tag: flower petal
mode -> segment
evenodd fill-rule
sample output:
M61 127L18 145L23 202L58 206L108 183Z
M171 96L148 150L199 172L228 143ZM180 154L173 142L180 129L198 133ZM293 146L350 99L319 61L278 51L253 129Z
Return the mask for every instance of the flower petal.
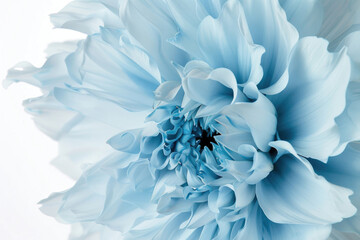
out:
M329 53L327 50L328 43L324 40L311 37L300 39L292 54L289 69L289 83L283 92L273 100L278 112L278 130L280 138L291 143L299 154L306 157L310 157L325 161L332 154L339 143L339 132L336 124L334 120L345 108L345 97L347 85L350 77L350 61L344 50L338 53Z
M329 161L325 164L318 161L312 161L315 170L318 174L323 176L329 181L334 184L348 188L354 191L354 195L350 198L355 206L359 206L360 202L360 193L359 195L360 187L360 143L349 143L343 153L337 156L329 158ZM352 232L360 234L360 214L358 211L356 215L350 218L346 219L340 223L334 225L334 228L338 230L348 232Z
M310 36L316 36L324 38L330 42L329 46L329 50L332 51L337 48L339 44L346 36L355 31L360 31L360 14L358 10L360 7L360 2L356 0L342 0L338 1L328 0L324 0L320 1L316 0L280 0L280 3L286 12L289 20L299 31L301 37Z
M248 184L255 184L259 182L263 179L266 178L273 169L273 164L270 155L262 152L255 152L254 155L253 159L253 163L252 168L248 170L251 171L251 175L245 180Z
M144 50L132 43L133 39L123 31L117 30L102 29L101 34L88 37L84 44L80 45L77 51L69 56L66 60L70 76L77 80L90 93L100 98L105 98L117 103L127 109L134 111L139 111L152 108L154 97L153 91L157 88L161 80L159 71L156 65Z
M177 29L176 25L172 19L170 12L164 1L152 0L147 1L137 0L125 0L120 2L120 15L124 24L131 35L136 38L155 60L161 72L162 76L165 80L172 81L180 80L178 73L171 63L173 61L183 66L188 60L187 54L167 41L171 37L175 36Z
M287 75L285 73L287 68L289 55L298 39L298 32L287 20L284 12L277 1L261 0L242 0L244 11L254 43L264 46L265 52L261 60L261 66L263 67L264 75L258 87L263 93L270 94L275 94L281 91L285 85L283 82L287 83ZM269 86L279 84L279 87L273 88L270 92Z
M145 155L151 153L162 143L162 139L159 135L157 128L150 124L148 124L145 128L141 128L129 130L124 131L111 137L107 142L110 145L115 149L119 151L124 152L135 154L143 154Z
M315 174L308 166L304 164L305 160L301 161L292 155L286 154L279 158L274 167L274 169L266 179L256 185L256 194L259 204L267 217L272 221L276 223L291 224L330 224L342 221L343 218L350 217L355 214L356 209L351 203L348 197L352 194L351 190L331 184L321 177Z
M360 82L351 81L349 84L347 92L347 104L343 112L340 116L335 119L336 122L339 127L340 135L340 143L338 148L335 154L341 153L346 146L348 142L355 141L360 141L360 112L359 108L360 102Z
M60 102L69 108L74 110L86 116L115 127L122 129L125 125L130 128L137 128L143 126L143 122L147 113L145 112L130 112L122 108L116 104L112 102L95 97L88 94L84 94L77 92L59 88L55 88L54 93L55 98Z
M253 138L250 132L244 131L240 131L237 133L223 134L216 136L215 137L216 141L232 151L237 152L239 147L244 144L253 145L255 145Z
M314 0L278 0L286 13L288 21L295 26L301 36L299 37L312 36L316 35L319 31L323 22L323 18L324 12L323 8L322 1Z
M105 141L122 129L115 128L90 118L82 117L80 121L69 130L64 133L58 141L58 156L50 162L63 172L75 179L79 178L85 168L100 161L110 154L114 151Z
M193 100L206 106L206 107L214 105L217 107L213 109L218 113L223 107L235 101L237 97L238 93L238 88L236 78L230 70L224 68L220 68L212 70L206 63L199 61L190 61L185 67L185 77L182 81L182 85L186 96ZM203 108L202 111L206 111Z
M187 228L194 229L201 227L205 225L214 220L215 216L214 215L210 210L207 205L208 204L201 204L196 207L196 208L192 213L191 219L188 223Z
M259 92L253 84L250 84L245 87L244 91L247 96L251 97L256 101L252 102L245 102L235 103L229 106L224 109L223 113L231 119L235 119L235 121L231 120L232 122L236 122L236 118L240 118L246 121L251 131L254 140L259 149L266 152L270 149L269 142L273 141L275 136L276 130L277 121L276 116L276 111L274 107L270 101L263 95Z
M262 212L256 201L254 201L246 208L245 209L245 219L244 217L245 222L244 222L243 226L233 229L232 235L235 235L233 239L245 239L260 240L264 239L263 237L262 230L263 226L262 219Z
M161 84L159 86L155 91L154 93L157 100L168 101L170 101L174 99L179 92L181 88L181 83L177 81L166 81L168 82L164 82Z
M50 92L55 86L59 86L63 87L65 83L66 84L71 84L76 86L76 82L69 77L66 66L65 61L69 54L70 53L66 51L62 51L62 52L49 56L44 64L41 68L35 68L32 64L25 62L19 63L9 70L5 80L3 84L6 87L15 82L25 82Z
M301 240L308 239L314 239L323 240L328 239L331 231L331 225L314 225L292 224L278 224L270 221L266 221L265 227L264 240L283 239Z
M174 38L170 38L170 43L171 43L187 52L192 55L199 56L201 53L198 45L194 39L196 35L198 27L202 20L207 14L207 13L202 4L197 0L185 0L181 1L173 0L167 0L167 3L174 19L179 29ZM212 0L208 1L212 3ZM201 15L197 13L202 13Z
M51 15L51 20L54 26L60 28L65 28L74 30L85 33L90 35L91 34L99 32L100 27L119 28L123 27L122 21L117 13L115 8L103 3L102 1L90 0L76 0L71 2L66 6L59 12Z
M264 52L263 47L253 44L246 20L244 11L240 3L234 0L229 0L224 5L218 18L216 19L208 15L201 23L198 30L197 37L200 48L202 54L201 59L208 63L213 68L217 68L224 67L230 69L234 74L238 83L254 82L256 85L264 74L260 65L261 57Z
M349 233L337 231L338 230L333 229L330 236L328 240L358 240L360 237L360 235L358 234Z
M335 49L341 40L349 34L354 31L360 31L360 14L358 10L360 7L360 2L356 0L344 0L340 1L324 0L323 2L324 16L323 23L320 30L318 36L325 38L330 42L329 49L331 50Z

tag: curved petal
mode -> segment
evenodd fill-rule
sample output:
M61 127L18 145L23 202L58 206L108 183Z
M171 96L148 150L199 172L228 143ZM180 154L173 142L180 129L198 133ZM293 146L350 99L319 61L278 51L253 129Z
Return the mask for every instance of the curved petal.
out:
M162 139L158 132L157 128L150 124L145 127L146 128L141 128L129 130L126 130L112 137L106 142L115 149L119 151L124 152L135 154L142 154L144 155L153 153L156 148L162 143Z
M143 129L135 129L133 130L128 130L119 134L116 135L110 138L107 142L110 145L115 149L119 151L135 154L139 153L140 149L140 141L142 130Z
M190 221L186 224L186 228L195 229L199 228L205 225L214 220L215 216L213 212L212 213L206 203L205 203L194 207L194 210L192 210L192 214L190 218Z
M216 141L232 151L237 152L240 146L245 144L248 145L255 145L253 138L250 132L244 131L240 131L236 133L229 133L221 134L214 137Z
M125 125L130 128L135 128L142 127L145 118L147 114L146 112L130 112L122 108L113 102L98 98L88 94L84 94L74 91L59 88L55 88L54 93L55 98L60 102L69 108L75 110L83 115L88 117L118 128L122 129Z
M309 239L325 240L329 236L331 229L331 225L313 225L291 224L281 224L275 223L266 218L263 213L256 201L254 201L246 210L245 223L242 228L236 228L237 235L234 239L240 240L244 239L269 240L285 239L298 240L311 240Z
M19 63L9 70L3 85L7 87L13 83L24 82L35 86L44 89L42 90L50 91L56 86L62 87L66 84L71 84L77 86L75 81L69 77L66 66L65 61L69 54L70 53L66 51L62 51L62 52L54 54L48 57L46 61L41 68L35 68L32 64L25 62Z
M116 154L105 159L87 170L72 188L64 192L52 195L47 199L41 202L43 211L47 214L58 216L63 221L70 223L91 221L102 224L119 231L124 231L133 225L136 220L147 219L150 215L154 218L155 210L155 205L150 202L151 192L154 182L149 170L147 160L140 160L133 155L125 154Z
M262 180L262 179L266 178L273 169L273 164L270 155L262 152L255 152L254 155L253 160L253 164L249 172L251 172L251 174L245 181L249 184L256 184Z
M89 166L98 162L110 154L114 151L111 147L106 144L106 140L108 139L120 130L120 129L112 127L90 118L82 117L80 121L68 131L63 134L60 139L58 139L58 155L51 163L63 172L74 179L78 179L81 175L84 169Z
M238 83L242 84L248 82L253 82L257 84L263 76L263 72L260 65L261 57L264 52L263 47L253 44L252 39L247 24L244 11L240 3L235 0L229 0L224 5L217 20L210 16L205 17L199 26L197 34L197 38L202 55L197 57L205 61L213 68L217 68L224 67L230 69L234 74Z
M269 221L268 220L265 224L264 240L283 239L301 240L310 239L324 240L328 239L331 231L331 225L314 225L292 224L279 224Z
M360 6L360 2L356 0L345 0L337 1L327 0L323 0L324 17L322 25L318 36L325 38L330 42L329 49L332 50L336 48L341 40L349 34L354 31L360 30L360 15L359 10Z
M214 110L207 113L207 115L217 113L225 106L235 101L238 95L238 88L236 78L230 70L224 68L212 69L205 63L200 61L191 61L184 68L185 76L182 82L182 86L185 93L188 98L204 105L198 112L202 111L202 116L204 116L206 111L205 106L208 110L212 105Z
M352 79L359 81L360 61L360 50L358 46L358 42L360 42L360 29L359 31L355 31L347 35L340 43L336 49L339 50L345 46L346 46L348 50L348 54L353 62L354 66L355 64L352 74L355 73L355 77L353 76L352 75Z
M58 203L54 202L55 198L52 197L56 195L51 195L49 198L39 202L44 205L44 209L50 205L54 206L56 210L56 214L58 214L62 220L67 222L72 223L80 221L92 221L99 217L104 206L105 201L106 197L106 188L104 188L108 183L109 177L105 175L100 175L92 177L86 178L82 178L77 182L75 186L65 193L61 193L61 199ZM48 212L43 212L46 213L52 213Z
M282 82L287 82L287 75L284 74L287 68L289 57L292 50L298 39L298 32L287 20L284 12L277 1L261 0L242 0L244 11L254 43L264 46L265 52L261 60L261 66L263 67L264 73L263 77L258 87L263 93L270 94L275 94L281 92L286 85ZM266 89L276 84L280 85L275 89Z
M235 202L235 207L239 209L245 207L249 205L254 198L255 196L255 188L252 186L245 183L246 182L240 183L239 182L234 184L234 190L236 199Z
M317 161L313 161L312 164L314 168L317 173L323 176L329 181L335 184L349 188L357 192L360 190L360 143L355 142L347 145L347 147L344 152L337 156L330 157L328 162L325 164Z
M276 223L293 224L332 224L338 222L355 214L356 209L351 203L348 197L352 194L351 190L331 184L322 177L315 174L309 166L304 164L305 158L301 161L293 155L287 154L279 158L274 167L274 169L266 179L256 185L256 194L259 204L267 217L272 221Z
M360 143L349 143L343 153L337 156L329 158L328 164L324 164L317 161L312 162L315 171L319 174L325 177L329 182L354 190L354 195L350 198L355 206L360 206ZM360 214L358 211L356 215L350 218L346 219L340 223L334 225L334 229L341 231L348 232L352 232L360 234Z
M316 36L325 38L330 42L329 49L332 51L337 48L339 44L346 36L355 31L360 31L360 14L358 10L360 7L360 2L356 0L341 0L337 1L329 0L280 0L280 3L286 12L288 19L299 31L301 37L310 36Z
M112 240L122 239L124 235L120 232L111 230L111 229L103 225L94 223L92 222L85 222L83 223L78 223L72 224L71 232L69 236L69 240L79 240L88 239L99 240L103 239Z
M199 239L199 236L201 232L201 228L199 229L180 228L179 226L180 226L189 219L189 213L179 213L181 214L176 214L171 217L166 223L162 225L158 232L155 233L153 239L170 239L179 240L184 239L195 240ZM149 236L143 239L149 239Z
M341 137L340 140L340 145L335 154L335 155L342 152L348 142L360 140L360 110L358 107L360 103L360 53L358 43L360 40L360 30L352 33L345 37L343 41L339 44L338 48L346 46L348 50L348 53L352 61L351 80L347 89L346 101L347 103L345 109L342 114L336 118L337 125L338 124Z
M161 72L163 78L168 81L176 81L180 80L178 73L171 63L173 61L183 66L188 60L187 54L167 41L167 40L175 35L177 31L177 27L172 18L168 8L164 1L152 0L147 1L139 0L126 0L120 2L120 15L125 26L132 36L146 49L156 62Z
M27 112L32 115L35 123L38 128L47 135L59 142L58 156L52 160L52 164L74 179L79 178L85 166L97 162L109 154L114 151L104 142L110 137L127 127L125 124L120 127L113 127L96 120L87 117L76 111L70 109L57 100L54 94L54 87L63 87L67 84L77 87L79 86L77 82L70 78L67 72L65 61L70 52L75 50L77 46L74 42L60 43L49 47L52 53L41 68L36 68L28 64L21 64L9 72L7 82L26 82L41 88L45 94L40 97L31 99L24 101L24 106Z
M56 140L60 138L65 134L82 119L81 114L66 108L60 103L55 99L53 93L48 94L38 98L29 99L24 102L24 106L26 111L33 116L33 119L37 127L47 135Z
M181 83L177 81L168 81L160 84L158 88L156 89L154 93L157 100L168 101L166 102L173 100L179 92L181 88Z
M207 14L203 14L199 15L198 13L204 13L205 9L201 3L200 5L198 0L185 0L181 1L173 0L166 0L172 15L179 29L174 38L169 39L170 43L174 44L188 53L195 56L199 56L201 53L198 45L196 41L193 40L196 35L198 27L202 20Z
M232 231L231 235L233 235L231 239L238 240L245 239L260 240L264 239L263 237L263 233L262 212L256 201L253 201L249 206L244 209L244 220L243 218L244 223L241 222L242 219L235 223ZM238 224L241 226L236 226L236 224Z
M56 27L61 28L65 28L75 30L87 34L91 34L99 32L101 27L118 28L122 28L123 26L122 22L118 14L118 9L110 6L106 4L100 0L76 0L71 2L60 11L57 13L50 15L52 23Z
M83 45L80 45L77 51L67 57L66 61L70 76L77 80L88 92L100 98L104 98L117 103L121 106L132 111L139 111L152 108L154 99L153 91L157 88L161 79L159 71L156 65L144 50L137 46L130 37L124 31L116 30L102 29L101 34L93 35L87 38Z
M299 33L300 37L311 36L316 35L319 31L323 22L324 13L323 4L321 0L279 0L279 2L286 13L288 21L295 26Z
M202 20L209 15L216 19L221 11L223 4L228 0L185 0L181 1L173 0L167 0L167 3L174 19L179 29L175 37L170 39L170 42L176 46L177 46L193 56L201 56L200 48L196 40L194 42L194 37L196 37L199 26Z
M251 131L254 140L258 148L266 153L270 149L269 142L273 141L275 136L276 130L277 121L276 116L276 110L272 104L265 96L261 94L253 84L248 84L244 89L245 94L249 97L255 100L254 102L245 102L235 103L231 105L224 108L223 113L224 114L231 119L232 122L236 122L236 119L239 118L245 120Z
M153 180L149 171L147 162L139 162L135 162L136 168L132 174L137 176L133 179L128 172L128 178L132 180L138 180L140 175L143 181L139 184L144 184L148 188L141 189L136 189L137 182L132 182L129 184L126 180L122 181L112 179L107 186L106 199L100 216L96 220L97 223L105 225L114 230L122 232L127 232L135 225L137 221L140 222L145 219L151 218L157 216L155 209L156 205L150 202L151 192L151 188L148 187L153 184ZM134 187L130 185L136 185Z
M348 142L355 141L360 141L360 108L359 110L360 102L360 82L350 82L347 92L347 103L345 109L341 115L335 119L336 122L339 128L340 140L339 147L334 155L341 153L346 146Z
M300 39L292 54L289 69L289 82L284 91L272 100L277 109L278 115L278 130L280 138L291 143L299 154L306 157L310 157L325 161L335 150L339 142L340 137L338 129L334 119L345 109L345 97L347 85L350 77L350 62L345 50L338 53L329 53L327 50L328 43L324 40L311 37Z

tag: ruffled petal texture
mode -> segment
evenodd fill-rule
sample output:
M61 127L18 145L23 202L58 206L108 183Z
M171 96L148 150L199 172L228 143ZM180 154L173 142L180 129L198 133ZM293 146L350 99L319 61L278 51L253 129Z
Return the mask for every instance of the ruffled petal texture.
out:
M100 27L119 28L123 27L122 21L117 13L119 5L116 1L109 1L77 0L70 3L66 6L59 12L51 15L51 21L55 27L61 28L65 28L74 30L88 34L93 34L99 32Z
M25 101L24 106L42 131L59 142L59 155L52 163L77 181L70 189L51 195L41 202L41 211L63 223L73 224L69 239L198 240L337 240L358 239L360 235L360 216L357 210L360 206L360 110L359 5L357 0L182 0L74 0L58 13L50 15L55 27L75 30L88 35L82 40L52 45L48 51L49 55L44 65L38 68L28 63L20 63L10 70L3 85L7 86L14 82L24 82L42 89L43 96Z

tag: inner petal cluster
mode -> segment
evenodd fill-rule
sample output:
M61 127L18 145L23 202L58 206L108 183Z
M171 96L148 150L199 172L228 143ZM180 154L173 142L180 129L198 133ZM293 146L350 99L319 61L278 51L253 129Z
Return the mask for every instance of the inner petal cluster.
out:
M213 127L205 123L206 120L202 118L188 118L182 113L180 108L176 108L168 119L165 120L158 124L158 128L163 140L163 144L157 149L161 151L161 155L156 155L164 160L164 164L168 164L168 169L171 170L179 166L187 166L192 165L191 169L196 170L198 176L202 164L199 161L201 160L204 149L211 154L216 154L215 148L220 148L215 139L215 136L219 134ZM164 168L166 166L162 164Z

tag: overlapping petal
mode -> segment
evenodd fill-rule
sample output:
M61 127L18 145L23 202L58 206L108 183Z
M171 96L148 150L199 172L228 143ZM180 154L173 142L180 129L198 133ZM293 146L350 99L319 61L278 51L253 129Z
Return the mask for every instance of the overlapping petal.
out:
M60 28L66 28L78 31L87 34L91 34L96 33L100 31L100 27L119 28L123 27L122 22L118 13L119 4L117 0L111 0L109 1L105 0L101 1L91 0L77 0L70 3L66 6L59 12L51 15L51 20L54 26Z
M285 11L290 22L299 30L300 36L318 36L327 39L330 43L329 47L331 50L335 49L338 45L346 36L355 31L359 31L360 23L360 15L358 10L360 6L358 1L354 0L343 0L339 1L323 0L311 0L301 1L281 0L280 2Z
M208 63L211 67L215 68L224 67L229 69L233 72L237 79L238 83L254 82L258 84L263 74L260 64L261 57L264 52L264 48L253 44L252 39L241 4L237 1L230 0L225 3L218 17L215 20L212 16L208 16L201 21L197 33L197 39L201 54L200 56L194 56Z
M360 234L359 217L355 207L360 206L359 191L359 149L356 141L360 140L359 88L360 62L358 55L359 25L358 3L354 0L335 1L243 0L149 0L75 0L51 18L56 27L73 29L89 35L85 40L54 45L46 62L40 69L23 62L10 70L5 85L22 81L43 89L44 95L25 102L25 107L34 117L35 122L41 130L58 141L60 153L53 163L78 181L69 190L54 194L42 202L42 211L60 221L73 224L73 231L69 239L209 239L300 240L352 238Z
M245 87L244 92L249 98L253 100L252 102L244 102L236 103L227 107L224 111L224 114L230 118L232 122L236 122L236 118L244 119L250 129L255 142L258 148L264 151L268 151L270 148L268 144L274 140L276 132L277 120L277 114L275 109L272 103L262 94L258 90L253 84L250 84Z
M315 174L311 166L308 161L299 157L289 154L285 154L279 158L274 166L274 171L270 173L270 176L256 186L256 194L260 205L266 216L272 221L276 223L291 224L332 224L340 221L355 214L356 210L348 198L353 192L348 189L333 185L328 182L323 178Z
M90 36L84 43L80 45L77 51L68 56L66 60L70 76L75 79L90 93L98 98L104 98L112 102L117 103L123 108L133 111L139 111L152 108L153 92L157 87L161 79L159 71L156 65L143 49L138 46L133 44L133 40L123 30L117 30L103 29L100 34Z
M335 120L344 110L346 103L345 95L350 76L350 61L345 50L335 53L330 53L326 50L328 45L325 40L313 38L304 38L299 41L292 54L289 66L289 82L287 86L281 94L273 100L276 106L278 115L278 131L280 138L289 141L300 155L326 161L328 157L332 155L339 143L340 139L340 135Z
M263 93L272 95L278 93L284 89L288 80L288 76L287 69L289 56L298 39L298 32L287 20L284 12L277 1L259 0L243 0L242 2L251 34L252 37L255 44L259 44L265 48L265 52L261 60L261 65L264 71L262 79L259 86Z
M356 207L360 202L360 197L359 192L360 186L359 182L360 170L359 166L360 156L360 150L359 143L350 143L346 148L343 153L335 157L331 157L327 164L317 162L313 162L314 169L318 174L323 176L327 179L332 183L348 188L354 191L354 195L350 198ZM339 231L358 233L360 232L359 226L360 218L359 212L357 212L356 215L350 218L346 219L342 222L334 225L334 229L341 230Z
M179 77L175 69L171 64L171 60L183 65L188 59L188 55L168 42L168 39L174 36L177 31L176 23L172 19L171 15L164 1L158 1L154 0L148 1L137 0L133 1L126 0L120 2L120 16L127 30L137 39L156 61L162 73L162 77L166 80L170 81L179 80Z

